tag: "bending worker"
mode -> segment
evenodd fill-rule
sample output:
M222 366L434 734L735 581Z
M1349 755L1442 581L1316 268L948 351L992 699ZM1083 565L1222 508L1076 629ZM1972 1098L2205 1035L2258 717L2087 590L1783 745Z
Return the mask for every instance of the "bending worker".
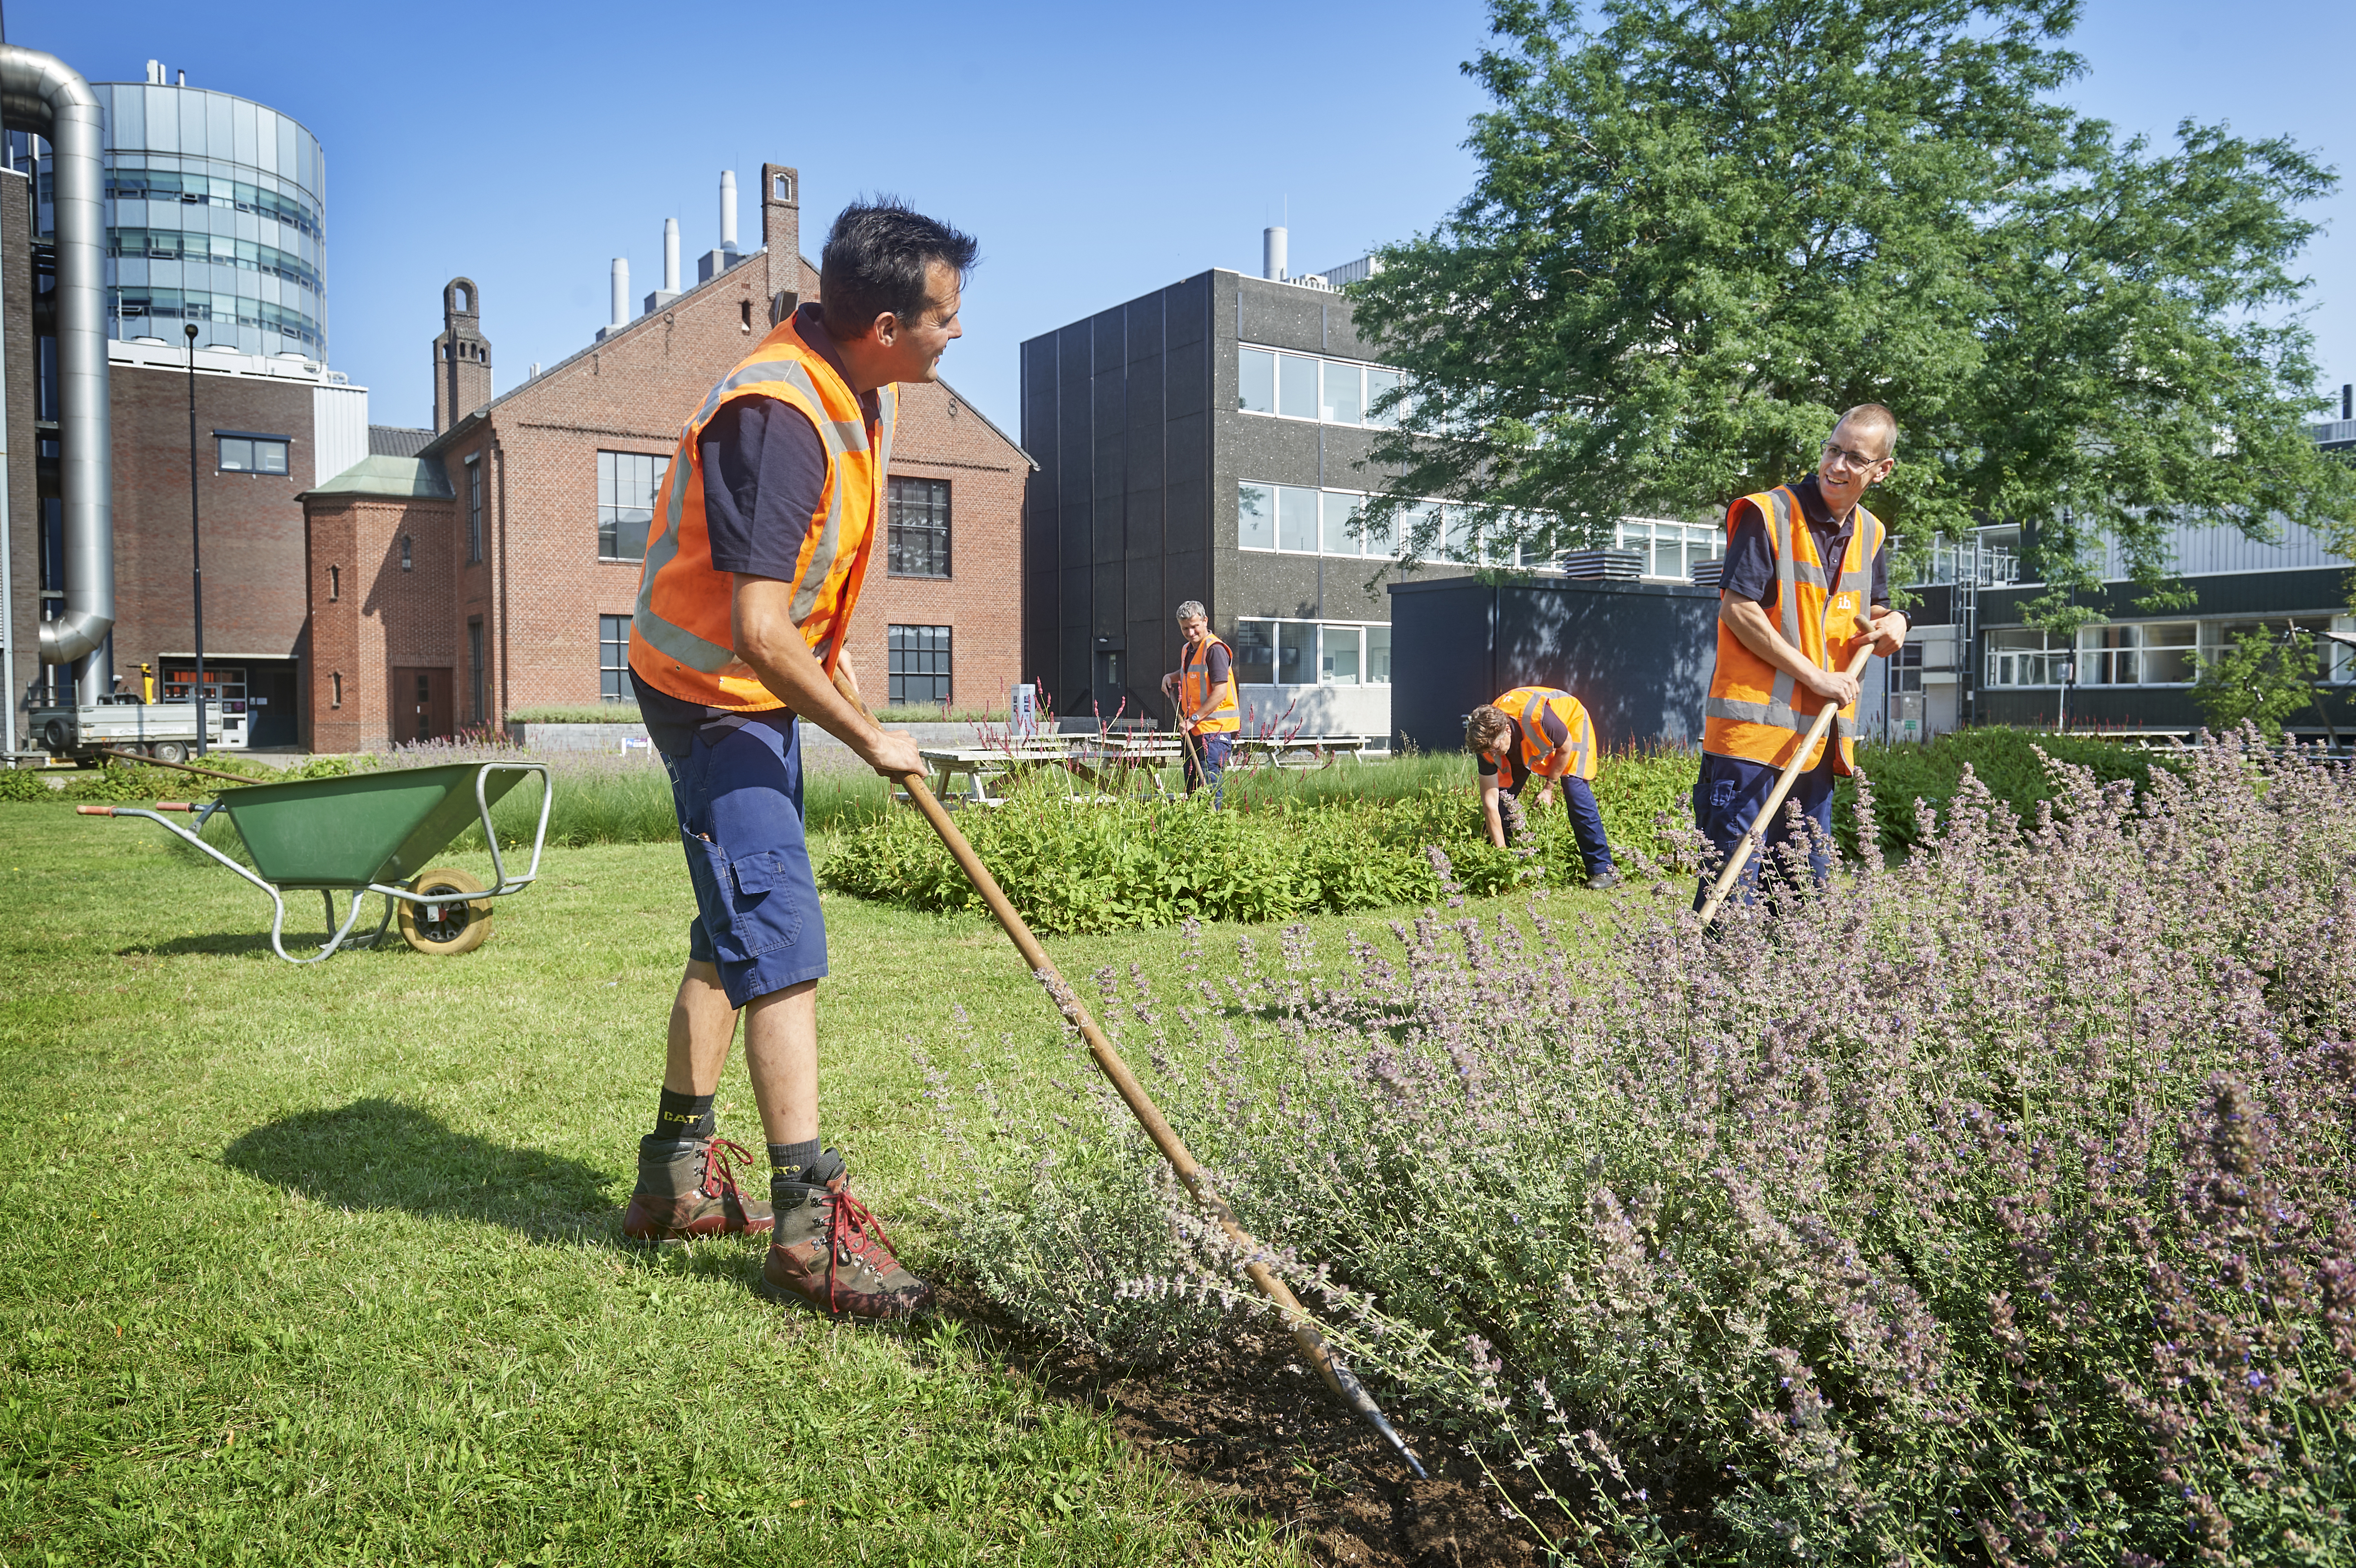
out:
M1192 739L1186 743L1185 770L1187 793L1208 784L1215 806L1220 803L1223 775L1240 721L1231 647L1211 633L1205 606L1192 600L1183 603L1174 613L1183 640L1180 670L1162 677L1162 690L1174 700L1178 727Z
M1798 483L1739 499L1730 507L1714 667L1707 704L1703 758L1693 797L1697 824L1722 860L1752 828L1762 805L1826 703L1840 707L1833 738L1819 742L1788 798L1817 830L1808 846L1814 879L1820 886L1828 879L1832 798L1837 777L1854 771L1855 708L1861 682L1844 672L1861 641L1885 657L1902 647L1910 624L1888 605L1885 527L1859 503L1865 491L1894 469L1895 421L1881 404L1864 404L1847 411L1823 444L1817 472ZM1762 851L1746 869L1739 897L1755 896L1761 862L1794 834L1788 815L1781 814L1763 832ZM1714 873L1706 870L1694 906L1699 908Z
M1618 885L1606 834L1589 781L1595 776L1597 763L1594 731L1583 706L1569 693L1552 688L1519 687L1474 709L1467 720L1467 748L1475 753L1484 819L1491 842L1500 849L1508 847L1507 817L1511 816L1515 837L1522 829L1519 793L1533 776L1540 781L1536 805L1548 805L1555 783L1559 780L1590 889L1602 890Z
M657 1128L640 1142L637 1180L622 1229L642 1242L734 1233L771 1237L758 1287L767 1296L862 1317L904 1317L924 1307L932 1291L896 1261L875 1218L849 1193L845 1161L820 1143L816 987L829 968L822 917L804 833L799 720L818 724L886 777L922 771L922 757L905 732L880 731L863 706L837 689L851 616L884 523L899 383L930 381L958 325L961 283L977 252L972 239L888 200L851 206L836 220L822 250L819 303L805 303L721 379L687 424L658 499L631 634L628 659L646 723L669 774L698 912L688 931L689 959L672 1007ZM746 1063L772 1168L766 1203L741 1194L729 1156L744 1152L715 1135L712 1102L741 1011Z

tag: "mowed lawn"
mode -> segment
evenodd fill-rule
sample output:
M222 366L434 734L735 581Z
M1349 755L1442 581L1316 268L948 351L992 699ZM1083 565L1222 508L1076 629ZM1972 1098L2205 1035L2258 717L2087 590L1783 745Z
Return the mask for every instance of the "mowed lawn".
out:
M662 1027L691 908L678 850L668 844L551 850L541 883L499 905L494 936L471 956L427 959L397 942L296 969L268 954L264 900L144 821L87 818L48 804L0 806L0 1218L1 1565L97 1563L1239 1563L1287 1558L1267 1522L1219 1512L1088 1413L1042 1391L1010 1349L956 1322L885 1328L831 1324L752 1296L758 1247L725 1242L645 1253L623 1245L617 1224L659 1081ZM849 1153L862 1192L920 1267L939 1261L920 1205L929 1121L913 1048L955 1053L959 1004L995 1049L1062 1061L1049 1006L994 927L828 898L833 975L822 992L826 1136ZM1170 931L1055 944L1067 975L1137 961L1175 978L1181 936ZM722 1090L721 1130L759 1151L759 1129L736 1062ZM318 929L316 894L293 903L298 931ZM1380 921L1315 922L1338 956L1340 929Z

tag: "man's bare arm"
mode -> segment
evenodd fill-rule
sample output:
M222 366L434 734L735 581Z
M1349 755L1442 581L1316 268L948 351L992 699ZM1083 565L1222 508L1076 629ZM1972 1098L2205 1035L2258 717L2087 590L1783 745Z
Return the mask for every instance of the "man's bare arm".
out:
M841 741L879 773L890 776L924 772L925 763L913 739L904 732L881 731L863 709L839 693L820 660L810 651L790 613L793 583L745 573L734 573L732 610L732 636L737 656L752 668L766 688L797 713Z

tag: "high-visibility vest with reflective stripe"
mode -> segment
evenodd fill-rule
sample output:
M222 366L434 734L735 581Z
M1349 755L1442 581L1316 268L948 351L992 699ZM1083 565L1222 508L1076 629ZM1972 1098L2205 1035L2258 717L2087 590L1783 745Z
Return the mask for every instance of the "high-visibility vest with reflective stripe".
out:
M1885 527L1861 506L1837 571L1827 572L1795 493L1787 486L1744 498L1762 514L1776 562L1777 601L1773 613L1780 635L1823 670L1844 670L1867 632L1873 562L1884 542ZM1750 651L1721 620L1718 627L1716 661L1705 710L1704 751L1780 767L1788 763L1821 708L1821 699L1798 689L1796 679ZM1853 772L1856 713L1852 703L1836 718L1837 773ZM1730 540L1742 503L1738 501L1727 516ZM1815 767L1822 756L1822 743L1809 752L1805 766Z
M664 693L711 708L737 712L774 709L785 704L734 651L732 624L733 578L712 564L699 435L724 405L739 399L766 396L796 408L812 421L827 459L823 499L806 528L795 564L789 613L831 677L885 507L886 475L897 407L897 386L883 389L874 422L866 421L860 399L819 354L804 342L788 316L714 388L684 429L658 499L631 632L628 662L636 674Z
M1558 688L1522 686L1503 694L1492 705L1515 721L1521 765L1525 774L1537 774L1565 752L1571 760L1563 776L1591 780L1596 775L1597 763L1593 728L1583 706L1573 696ZM1547 734L1544 720L1550 710L1562 721L1569 734L1558 749Z
M1215 636L1199 647L1189 642L1182 653L1181 677L1181 700L1185 712L1204 715L1190 725L1191 732L1198 735L1237 731L1239 728L1239 713L1232 648ZM1208 677L1208 653L1213 646L1226 650L1230 666L1226 678L1214 687Z

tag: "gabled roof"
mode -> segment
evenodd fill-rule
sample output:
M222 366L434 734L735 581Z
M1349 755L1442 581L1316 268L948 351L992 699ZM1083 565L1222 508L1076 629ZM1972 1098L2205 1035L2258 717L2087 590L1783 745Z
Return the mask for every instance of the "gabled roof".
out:
M455 499L455 495L439 461L430 458L373 454L304 494L308 495L351 494L401 498Z
M413 457L419 455L433 440L434 432L429 429L370 424L368 428L370 455Z

